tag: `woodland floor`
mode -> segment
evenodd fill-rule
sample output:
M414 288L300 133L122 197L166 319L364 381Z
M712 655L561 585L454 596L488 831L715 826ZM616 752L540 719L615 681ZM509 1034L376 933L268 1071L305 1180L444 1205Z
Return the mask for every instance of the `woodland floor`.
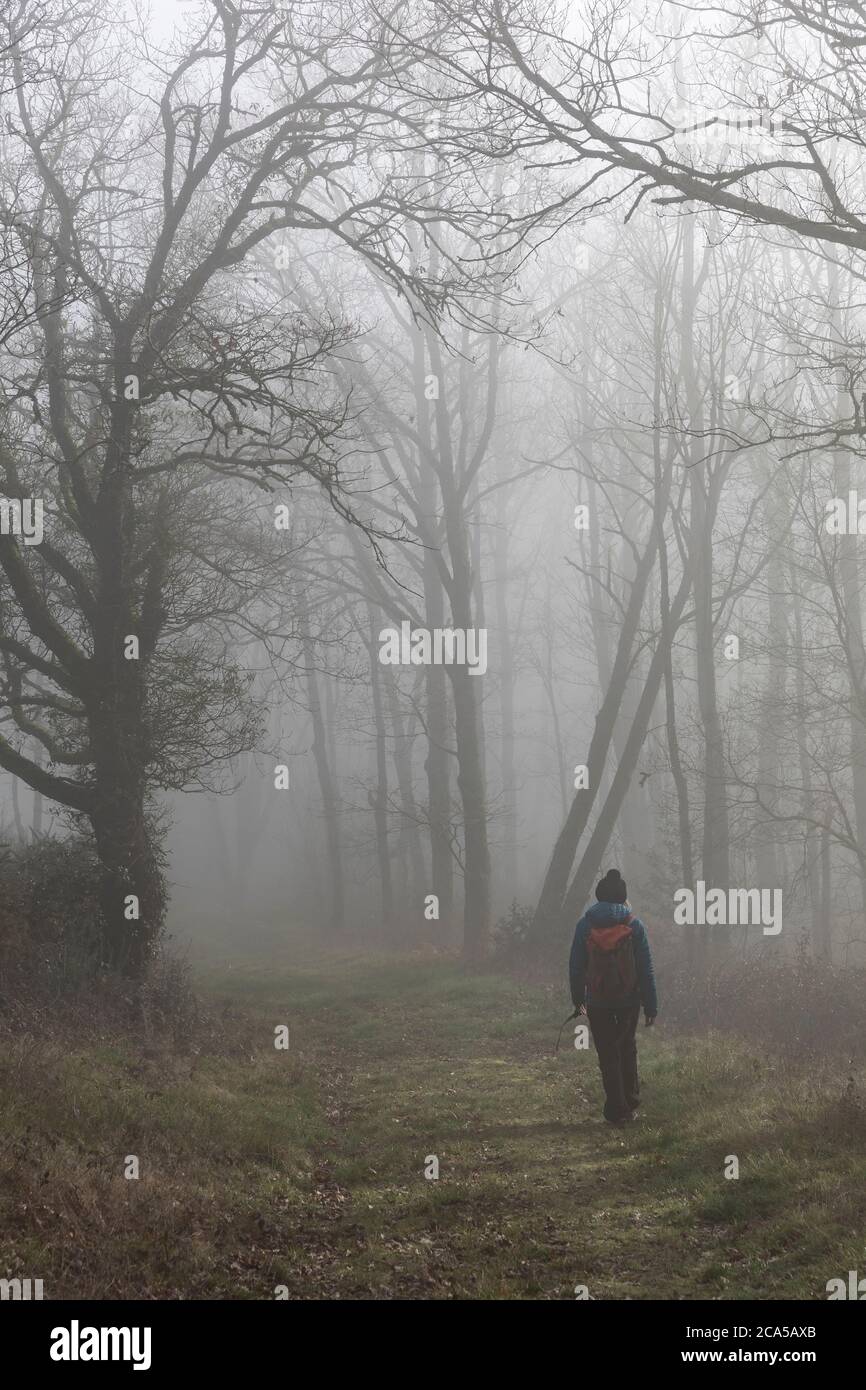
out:
M0 1276L43 1278L46 1298L275 1298L281 1285L291 1298L454 1298L573 1299L580 1284L596 1299L826 1298L826 1281L864 1266L866 1118L846 1094L847 1075L802 1074L793 1060L758 1057L730 1038L666 1039L663 1024L639 1032L645 1105L640 1123L624 1131L603 1124L595 1054L574 1049L568 1029L558 1058L553 1055L557 1026L569 1007L563 993L493 975L465 976L457 965L402 957L298 956L207 969L198 984L239 1047L190 1054L128 1038L73 1048L33 1036L4 1047L0 1060ZM289 1025L289 1051L274 1048L274 1029ZM139 1179L123 1177L127 1154L139 1157ZM728 1155L739 1157L739 1180L723 1177ZM439 1180L423 1176L428 1155L439 1157Z

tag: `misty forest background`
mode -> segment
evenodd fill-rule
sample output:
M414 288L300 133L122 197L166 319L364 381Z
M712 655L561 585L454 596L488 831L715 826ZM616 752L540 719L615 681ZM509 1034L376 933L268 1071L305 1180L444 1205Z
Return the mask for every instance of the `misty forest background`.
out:
M866 435L865 9L861 4L755 0L712 8L634 2L213 0L124 12L99 0L9 0L0 19L0 492L45 501L43 543L0 534L0 1026L7 1139L0 1258L8 1277L45 1271L53 1296L380 1296L567 1296L588 1279L592 1297L813 1297L857 1262L866 964L866 639L857 491ZM599 1129L592 1053L551 1058L573 925L609 864L619 865L651 938L668 1036L644 1044L652 1120L628 1148ZM674 891L703 879L710 887L782 889L783 930L673 926ZM487 630L487 669L382 664L380 633L401 626ZM737 1152L747 1180L725 1184L722 1158ZM425 1158L448 1152L451 1169L428 1182ZM147 1152L139 1182L127 1181L125 1156ZM294 1040L284 1059L271 1040L282 1023ZM855 525L827 526L835 498ZM179 1220L192 1232L178 1261Z

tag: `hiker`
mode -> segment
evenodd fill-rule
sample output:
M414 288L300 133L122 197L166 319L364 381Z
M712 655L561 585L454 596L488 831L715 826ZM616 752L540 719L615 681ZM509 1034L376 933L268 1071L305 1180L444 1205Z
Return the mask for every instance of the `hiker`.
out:
M641 1005L645 1014L646 1026L651 1026L657 1015L657 999L652 961L646 929L629 908L626 884L617 869L610 869L596 887L597 902L589 908L577 923L569 961L570 988L577 1013L587 1014L597 1054L605 1093L604 1118L613 1125L623 1125L634 1119L639 1103L636 1032Z

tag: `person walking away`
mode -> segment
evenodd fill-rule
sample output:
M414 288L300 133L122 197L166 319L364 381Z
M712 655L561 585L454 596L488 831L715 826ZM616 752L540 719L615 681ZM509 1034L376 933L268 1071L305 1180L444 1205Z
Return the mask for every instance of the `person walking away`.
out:
M596 887L596 901L578 921L570 954L569 973L572 999L578 1013L588 1015L605 1093L604 1118L613 1125L624 1125L633 1120L640 1102L636 1033L640 1009L644 1009L646 1026L651 1026L657 1017L658 1004L652 959L645 925L631 912L625 882L617 869L610 869Z

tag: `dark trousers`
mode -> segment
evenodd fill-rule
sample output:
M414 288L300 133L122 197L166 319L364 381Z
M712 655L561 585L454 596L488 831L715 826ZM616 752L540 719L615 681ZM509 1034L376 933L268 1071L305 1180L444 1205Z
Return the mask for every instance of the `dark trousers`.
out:
M640 1004L621 1008L601 1007L588 1007L587 1013L597 1054L605 1093L604 1117L609 1120L620 1120L630 1113L639 1103L639 1082L637 1064L636 1030L640 1011Z

